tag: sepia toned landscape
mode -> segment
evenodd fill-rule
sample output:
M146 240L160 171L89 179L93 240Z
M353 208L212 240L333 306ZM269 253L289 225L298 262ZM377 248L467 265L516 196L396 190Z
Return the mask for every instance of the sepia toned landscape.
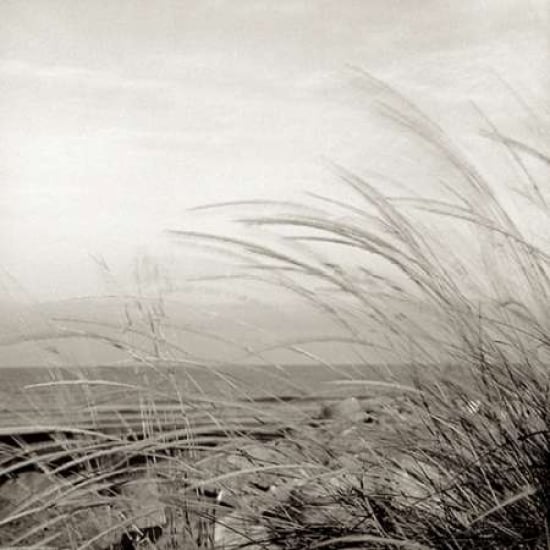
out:
M418 550L542 550L550 548L550 185L548 33L548 0L467 2L347 0L183 0L99 2L46 1L0 4L0 133L4 182L0 193L1 271L0 328L0 550L238 550L405 549Z

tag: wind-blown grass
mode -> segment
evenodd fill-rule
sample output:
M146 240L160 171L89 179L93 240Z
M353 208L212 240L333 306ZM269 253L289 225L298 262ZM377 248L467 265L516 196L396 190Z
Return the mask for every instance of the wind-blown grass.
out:
M333 500L321 518L308 519L308 509L315 505L320 493L297 500L294 494L267 522L276 543L283 548L389 548L394 547L459 549L482 548L550 548L548 525L550 517L548 406L548 340L549 253L542 240L525 230L526 212L507 207L505 188L482 173L483 159L471 160L441 127L392 89L365 75L378 92L385 114L404 131L415 136L445 164L455 186L443 185L450 198L392 197L380 191L382 180L375 175L364 178L341 167L335 167L341 181L355 192L358 200L352 204L326 197L317 197L316 212L293 207L282 214L279 203L272 203L274 215L250 216L240 220L247 225L286 230L283 244L272 246L236 238L173 231L175 237L198 239L246 252L257 272L312 301L347 328L358 340L377 329L391 361L437 365L437 372L417 367L415 375L419 393L410 395L411 417L406 424L387 430L386 437L394 440L394 448L382 457L382 478L394 478L381 494L379 488L349 485L344 491L328 491ZM550 228L547 192L527 166L536 160L542 173L548 174L550 159L544 143L535 145L504 135L480 112L488 129L486 135L500 150L501 162L517 173L516 192L524 198L523 205L542 219L543 227ZM441 230L458 232L470 241L456 249L446 242ZM328 259L335 249L350 249L354 259L353 266ZM307 255L287 245L291 241L313 245L315 253ZM329 517L336 510L346 510L343 516ZM323 203L330 207L319 215Z
M399 196L381 191L391 178L369 173L364 177L335 165L338 180L357 198L352 202L312 194L306 204L256 202L222 204L220 208L272 209L274 215L250 213L238 220L247 227L261 228L266 239L172 231L175 240L208 246L246 265L241 278L288 292L324 314L338 330L332 341L355 349L358 363L375 355L384 379L349 379L332 385L353 394L389 392L389 397L372 399L371 416L343 419L313 415L274 392L271 409L218 364L202 362L165 334L168 321L158 314L160 305L141 305L143 323L126 326L127 340L103 336L101 323L89 324L90 336L118 345L173 385L168 393L136 384L126 389L139 395L141 432L134 423L125 436L101 431L98 402L90 417L90 431L64 428L47 451L35 455L24 445L0 464L0 478L31 465L56 481L52 486L38 489L30 500L1 520L5 545L37 544L71 548L105 548L110 535L133 529L147 509L136 510L123 488L130 480L149 476L163 492L159 499L174 530L156 544L158 548L212 548L214 522L239 535L231 548L333 549L346 548L449 550L550 548L550 457L548 393L550 250L525 228L526 214L513 208L499 181L490 180L482 158L465 154L449 135L405 97L365 74L365 82L376 91L380 109L403 132L415 137L446 169L437 197ZM488 139L506 165L517 174L515 185L524 202L549 227L546 191L531 163L548 172L550 159L545 143L532 143L504 135L481 113ZM234 392L229 399L212 396L193 379L192 367L206 369ZM289 350L321 363L323 359L307 349L316 339L298 337L285 343ZM170 358L188 370L192 391L179 387L167 367ZM261 358L270 346L242 347L243 356ZM166 401L173 405L176 417L168 427L162 417ZM390 368L395 362L409 365L405 380ZM268 374L280 382L286 375L279 364ZM221 494L230 495L232 514L225 515ZM307 388L289 384L304 401L308 400ZM233 285L238 275L219 278ZM87 333L70 329L67 338ZM93 379L72 383L94 386ZM181 327L182 334L195 328Z

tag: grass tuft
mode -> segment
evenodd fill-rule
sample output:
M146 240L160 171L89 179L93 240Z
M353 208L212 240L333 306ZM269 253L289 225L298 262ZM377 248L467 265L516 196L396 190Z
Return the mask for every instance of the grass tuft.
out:
M356 198L351 203L327 196L309 195L310 204L254 201L217 207L246 207L253 211L239 222L260 232L251 238L173 230L177 242L203 243L245 264L242 274L231 275L230 280L261 283L291 295L324 315L336 332L254 347L224 340L251 358L281 347L319 364L319 372L330 373L329 394L301 384L279 365L250 372L286 390L253 390L244 376L237 380L229 365L201 360L181 345L181 335L201 332L190 325L176 330L164 313L165 300L131 300L139 315L115 338L110 324L70 320L61 334L38 334L37 339L89 337L123 350L143 367L143 379L122 383L98 376L31 384L27 390L84 392L82 403L59 403L72 417L61 421L55 409L44 424L54 436L41 442L22 432L1 447L0 478L17 502L0 510L0 543L5 547L136 548L145 543L162 550L187 548L318 549L542 550L550 548L549 334L550 252L544 239L530 229L525 209L536 213L538 228L549 226L548 196L533 161L547 174L550 164L547 144L516 139L501 131L480 111L489 148L503 159L499 167L516 175L515 190L522 197L521 210L510 199L511 194L482 162L404 96L370 76L362 74L385 117L418 146L446 178L432 177L434 196L397 195L386 188L392 177L369 173L365 178L343 167L333 167L342 185ZM321 339L354 350L357 361L347 371L310 350ZM204 374L224 388L219 396L199 382ZM39 473L35 487L17 487L29 470ZM365 352L377 358L378 367L366 364ZM105 395L127 400L113 405ZM210 342L224 338L204 332ZM397 182L402 190L415 182Z

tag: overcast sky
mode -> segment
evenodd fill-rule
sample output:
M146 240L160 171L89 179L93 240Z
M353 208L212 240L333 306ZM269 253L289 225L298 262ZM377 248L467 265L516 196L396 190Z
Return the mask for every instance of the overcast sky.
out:
M90 255L102 255L119 270L139 253L169 250L162 242L162 230L185 226L189 208L205 203L246 198L298 198L306 191L319 191L331 180L324 157L359 169L375 135L364 111L349 66L358 66L409 91L437 113L451 113L457 129L469 97L486 104L495 116L508 117L513 100L498 77L516 85L535 103L545 90L547 0L92 0L1 0L0 13L0 247L3 268L39 299L98 293L101 289Z

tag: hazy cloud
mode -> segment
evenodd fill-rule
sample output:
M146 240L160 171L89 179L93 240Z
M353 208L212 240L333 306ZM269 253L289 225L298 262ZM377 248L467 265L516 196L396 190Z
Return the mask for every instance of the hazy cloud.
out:
M298 198L306 190L322 191L331 177L320 160L322 156L359 169L368 162L381 166L395 149L394 136L374 125L347 65L360 66L395 84L461 130L467 121L465 106L470 98L487 100L500 117L507 117L510 94L494 75L517 78L527 94L544 93L546 51L545 19L547 0L465 0L457 3L434 0L137 0L77 2L73 0L3 1L0 5L0 155L3 180L0 201L0 245L5 265L26 285L41 293L81 293L83 284L71 286L71 277L63 276L63 286L56 282L68 269L87 281L89 293L94 288L88 276L88 253L103 253L127 265L139 247L158 247L158 236L164 228L185 222L185 209L198 204L241 198ZM403 169L413 169L414 159L403 160Z

